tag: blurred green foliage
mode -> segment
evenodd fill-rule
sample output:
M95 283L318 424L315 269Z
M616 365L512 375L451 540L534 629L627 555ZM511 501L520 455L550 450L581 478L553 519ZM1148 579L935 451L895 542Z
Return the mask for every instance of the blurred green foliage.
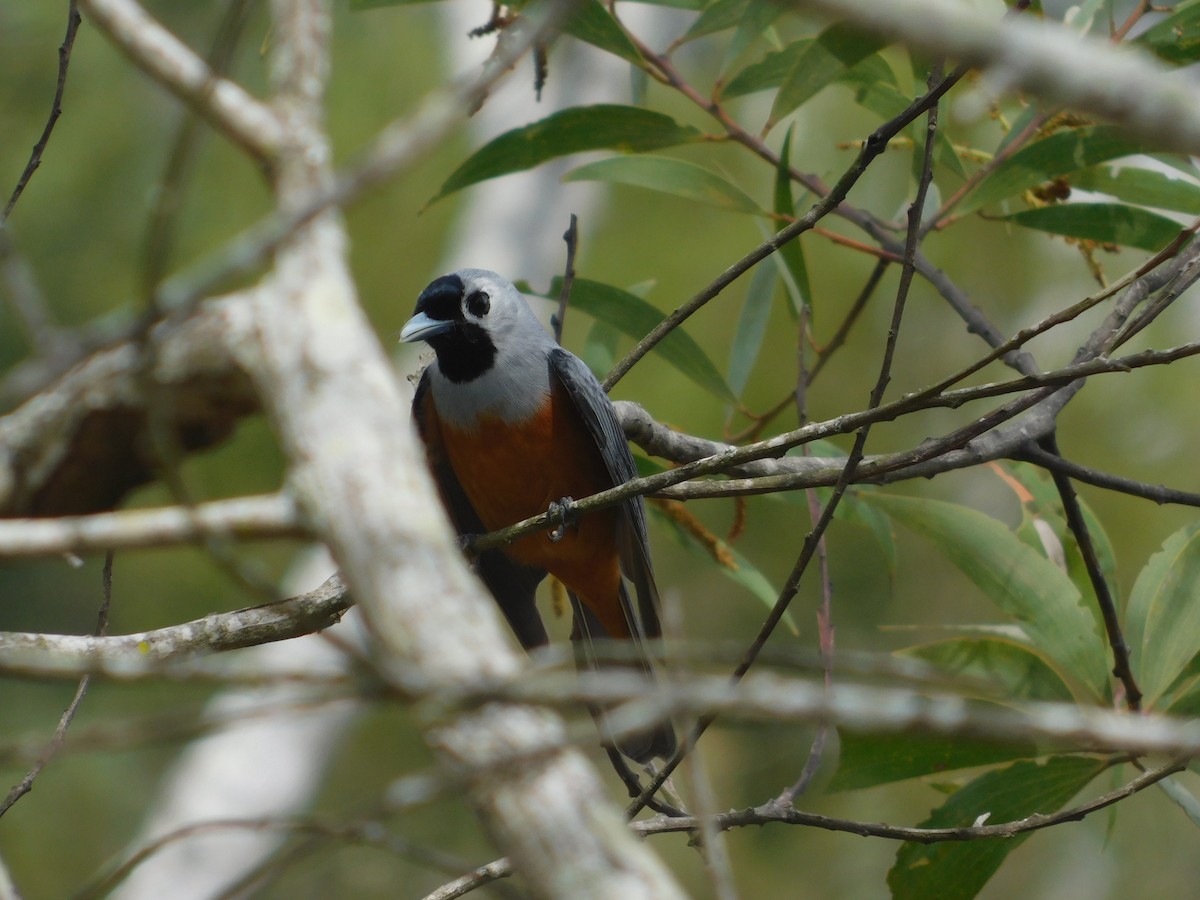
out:
M638 142L588 131L614 124L576 112L569 135L514 120L526 144L470 145L462 135L346 212L360 298L383 341L390 341L443 254L473 170L490 176L589 147L671 151L654 157L616 156L573 173L612 184L598 219L582 223L580 306L568 316L564 344L620 355L634 340L608 289L643 296L639 310L671 311L762 239L761 209L788 214L776 171L736 145L692 139L718 126L663 85L648 84L646 108L679 125ZM1035 620L1031 642L958 636L910 651L953 672L993 676L1019 696L1100 696L1099 630L1073 629L1077 595L1051 588L1080 582L1078 567L1040 579L1016 586L978 563L988 541L1012 566L1043 551L1031 538L1030 516L1047 519L1069 552L1060 514L1029 472L1017 474L1031 501L989 471L969 470L851 503L827 535L838 647L889 652L919 641L886 625L930 626L919 639L946 638L945 627ZM76 47L61 120L44 159L9 224L58 321L67 326L138 311L145 223L182 110L84 24ZM743 2L719 1L669 20L689 40L675 61L698 86L724 75L726 106L753 131L770 121L776 149L789 133L791 164L832 183L880 117L920 90L925 73L901 51ZM688 322L676 354L650 355L616 389L682 431L720 438L729 422L728 382L746 409L764 411L795 386L798 299L816 309L813 343L828 342L876 260L826 236L806 233L775 279L745 277ZM63 753L0 825L0 853L28 900L69 895L131 841L180 740L106 744L103 730L173 714L197 715L211 689L166 683L92 686ZM1049 135L1010 158L956 212L985 209L1041 231L1147 247L1163 242L1163 219L1140 205L1194 211L1194 185L1166 204L1159 172L1096 166L1139 149L1088 122ZM1118 815L1037 834L990 881L962 845L941 845L933 855L982 874L983 896L1185 896L1200 876L1191 826L1154 791L1122 804ZM336 3L328 118L337 161L346 162L380 129L449 77L442 48L487 18L486 5L450 30L432 4L354 11ZM1195 404L1184 364L1094 380L1061 417L1061 445L1070 458L1131 477L1194 489ZM1173 637L1167 662L1139 643L1138 659L1154 661L1154 698L1194 707L1195 603L1164 574L1168 555L1194 567L1189 512L1107 492L1084 492L1111 550L1109 563L1137 634ZM928 237L923 248L1006 334L1095 289L1080 250L1036 231L967 216ZM778 825L727 835L742 896L882 897L897 845ZM945 804L938 787L965 784L976 771L942 773L939 786L919 781L803 796L803 808L841 817L909 824L948 816L997 783L1016 816L1032 811L1012 789L1031 782L1060 806L1103 768L1083 757L1018 763L985 774ZM45 3L0 6L0 185L15 183L48 112L64 10ZM261 601L224 575L200 549L119 555L110 629L146 630ZM216 248L271 208L261 175L222 139L206 133L179 219L170 270ZM314 811L336 817L368 805L396 775L429 763L407 711L386 705L366 710L343 739ZM691 639L744 646L763 618L753 579L716 579L688 545L654 536L658 577ZM810 728L729 726L706 736L701 753L721 808L755 805L796 779L808 750ZM77 568L59 560L7 564L0 575L0 631L89 632L100 600L100 559ZM445 877L374 848L332 842L285 873L269 897L418 896ZM755 574L779 586L811 524L805 503L765 498L690 504L689 510L717 536L745 517L736 548ZM984 348L918 279L892 376L894 397L973 362ZM863 407L873 383L898 275L889 271L858 326L806 396L814 420ZM184 477L202 497L229 496L278 486L285 463L264 421L247 421L230 443L185 464ZM28 767L71 695L71 686L0 679L0 770L14 783ZM449 801L396 819L396 833L480 863L493 855L466 807ZM949 123L936 177L944 201L980 163L960 148L996 150L1023 113L1015 104L987 120ZM1019 194L1057 176L1122 199L1120 229L1060 221L1070 206L1026 207ZM911 192L912 145L899 142L856 186L849 201L888 221L900 219ZM995 755L901 742L873 747L907 761L891 777L1030 756L1036 747ZM937 410L875 427L867 452L903 449L963 422L970 412ZM196 49L210 41L221 5L150 3L148 8ZM267 15L256 8L232 75L256 93L266 93ZM696 851L677 835L652 839L694 896L711 891ZM1195 3L1175 30L1155 28L1145 42L1175 64L1194 61ZM815 648L819 582L810 572L791 611L801 633L775 639ZM1060 329L1031 345L1046 367L1067 359L1095 319ZM547 262L541 273L509 272L541 288L561 257L561 222L548 222L534 240ZM248 545L237 553L274 579L283 576L297 547ZM30 351L6 305L0 308L0 368L13 365ZM1178 308L1146 330L1144 346L1170 345L1194 321ZM591 4L573 33L630 58ZM891 885L906 895L942 896L927 885L896 887L920 867L907 846ZM1098 257L1114 276L1138 264L1144 254L1123 250ZM161 486L133 496L132 505L170 502ZM550 51L552 80L556 55L589 51L565 38ZM824 220L835 237L863 239L842 221ZM871 756L870 738L850 737L855 760ZM812 201L792 184L799 212ZM818 782L834 777L832 751Z

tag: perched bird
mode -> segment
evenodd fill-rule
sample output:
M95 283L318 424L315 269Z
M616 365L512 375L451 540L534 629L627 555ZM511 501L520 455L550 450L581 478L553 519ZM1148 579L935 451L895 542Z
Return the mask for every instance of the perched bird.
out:
M599 382L580 359L560 347L542 326L518 290L501 276L486 270L464 269L435 279L418 297L414 314L400 333L401 342L427 341L437 356L421 376L413 403L414 416L444 503L459 534L483 534L546 511L565 499L585 497L635 478L635 465L614 410ZM643 641L659 637L658 599L649 552L645 515L641 498L582 516L551 533L538 531L503 548L481 552L476 568L525 649L546 644L547 634L535 604L535 589L548 571L563 583L571 597L574 614L572 638L587 663L594 664L593 641L608 638L630 641L641 667L651 672ZM620 752L640 762L673 754L677 742L669 722L618 741Z

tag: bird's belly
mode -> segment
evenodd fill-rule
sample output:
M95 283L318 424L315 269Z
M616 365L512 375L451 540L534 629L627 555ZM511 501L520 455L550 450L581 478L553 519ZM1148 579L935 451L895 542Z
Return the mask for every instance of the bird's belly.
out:
M485 528L493 531L546 511L550 504L565 497L579 499L613 486L594 441L582 423L571 422L570 411L552 402L543 413L515 427L492 417L481 418L469 432L442 425L442 439L450 464ZM620 577L616 545L617 510L609 509L583 516L558 542L551 542L548 531L538 532L516 541L504 551L517 562L546 570L564 582L568 588L585 595L615 590Z

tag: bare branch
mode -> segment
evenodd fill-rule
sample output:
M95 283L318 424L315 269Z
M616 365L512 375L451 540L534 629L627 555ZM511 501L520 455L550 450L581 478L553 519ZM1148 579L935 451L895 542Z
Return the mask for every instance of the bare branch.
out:
M89 673L122 680L146 677L162 677L174 663L196 657L286 639L318 631L337 622L351 602L340 576L334 575L314 591L278 602L225 613L215 613L198 620L151 631L111 637L8 633L0 633L0 672L48 678L73 678Z
M196 541L206 535L247 538L304 537L307 533L293 498L287 492L203 503L191 508L179 506L95 514L91 516L0 520L0 558L7 558L167 546Z
M444 688L481 677L510 677L524 664L508 640L497 609L467 570L429 474L396 379L358 303L347 264L345 235L338 217L320 213L278 247L273 273L251 306L259 347L251 373L292 465L292 485L303 508L318 515L315 520L366 616L383 678L397 684L409 666ZM534 763L508 766L472 780L467 794L487 830L513 857L535 894L550 897L681 897L666 867L619 825L619 814L606 800L598 776L578 752L564 749L545 754ZM278 48L272 57L277 103L289 134L276 171L275 185L282 211L302 210L331 185L330 148L322 130L321 103L327 69L328 5L317 0L273 0ZM487 768L498 758L560 745L563 725L546 711L516 704L491 704L425 730L425 737L451 771ZM467 113L455 96L453 107L442 111L443 121L456 124Z
M5 516L75 514L110 508L132 488L154 477L154 462L142 443L148 400L138 373L137 346L127 341L96 353L15 411L0 419L0 513ZM241 417L257 409L259 404L235 358L245 347L250 319L233 297L211 302L190 319L160 324L149 335L156 345L154 380L172 393L171 416L181 447L190 451L210 446L229 435Z
M1143 774L1119 788L1072 808L1052 814L1036 814L1012 822L954 828L916 828L838 819L805 812L773 802L755 808L716 815L714 825L720 829L777 823L815 827L867 836L927 844L1009 837L1082 819L1158 783L1171 775L1187 768L1188 759L1178 759ZM634 831L646 835L692 830L700 826L694 817L676 818L659 816L630 824Z

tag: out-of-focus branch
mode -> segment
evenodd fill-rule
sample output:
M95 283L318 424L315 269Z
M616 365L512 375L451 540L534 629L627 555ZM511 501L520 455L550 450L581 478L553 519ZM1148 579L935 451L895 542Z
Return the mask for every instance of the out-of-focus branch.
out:
M1195 102L1194 86L1149 56L1105 40L1083 36L1056 22L1031 16L987 17L976 7L951 0L896 0L882 4L872 0L800 0L800 5L853 21L862 28L901 42L930 56L954 59L985 70L990 80L985 83L991 92L1020 91L1116 122L1157 149L1195 153L1200 147L1200 109ZM986 108L981 99L979 113Z
M346 587L337 574L313 591L278 602L230 612L210 614L201 619L148 632L104 637L67 635L0 633L0 672L46 678L75 678L88 673L121 680L170 675L172 665L201 656L291 638L323 629L337 622L351 603Z
M483 677L512 677L524 663L509 641L495 605L467 570L429 475L397 380L357 301L348 267L345 235L338 215L318 214L281 243L264 289L248 304L255 323L257 354L249 370L291 464L291 483L298 499L331 549L366 618L382 678L399 683L403 669L413 669L444 689ZM562 723L543 710L519 704L491 704L426 728L425 737L449 769L488 773L471 778L466 794L488 832L513 859L536 897L681 897L666 868L623 827L597 776L581 754L569 749L544 750L561 745ZM280 210L300 210L333 184L330 147L323 131L322 102L328 67L329 7L319 0L273 0L276 41L272 61L276 108L288 134L274 174ZM538 760L494 769L494 759L540 751ZM456 122L470 110L451 109Z
M0 421L0 516L39 516L86 513L111 508L129 490L154 478L154 462L143 441L147 410L144 382L139 379L137 347L126 341L95 353ZM170 416L181 447L192 452L226 439L241 418L258 408L258 402L235 357L244 349L250 317L235 296L212 301L187 320L165 322L152 330L150 338L156 346L154 380L171 394Z
M0 558L6 558L156 547L192 542L206 535L253 538L302 537L307 533L293 498L287 492L207 502L191 508L171 507L94 514L90 516L29 519L0 519Z
M136 65L157 82L180 98L211 124L259 161L265 163L273 161L285 136L281 122L273 110L234 82L216 75L205 61L153 18L134 0L79 0L83 12Z

